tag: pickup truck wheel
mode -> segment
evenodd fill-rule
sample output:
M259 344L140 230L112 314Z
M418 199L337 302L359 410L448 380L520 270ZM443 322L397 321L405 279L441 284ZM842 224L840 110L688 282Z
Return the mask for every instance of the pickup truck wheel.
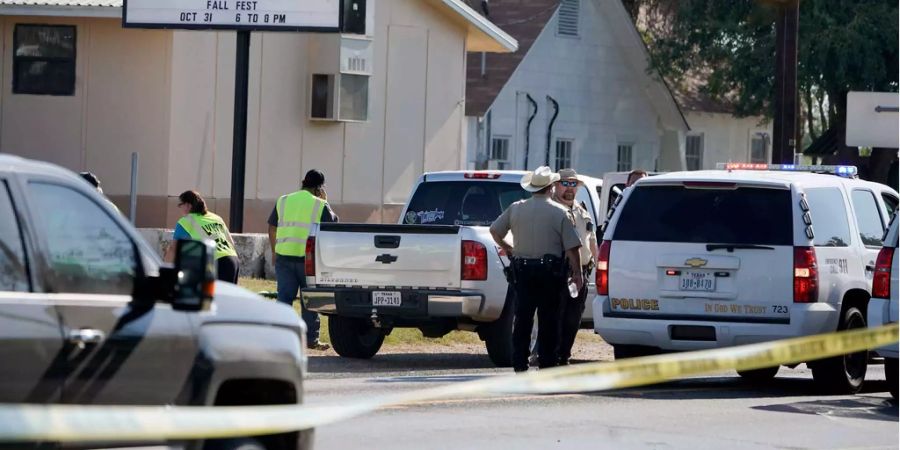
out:
M889 387L889 391L894 399L898 398L898 358L884 358L885 369L884 367L886 380Z
M254 438L233 438L231 439L220 439L207 441L204 446L204 450L266 450L266 447L258 440Z
M859 391L863 383L867 369L868 361L868 351L860 352L814 361L809 364L812 370L813 379L822 391L835 394L853 394ZM844 310L838 327L838 331L866 328L866 319L858 307L851 306Z
M500 317L494 322L489 325L487 331L484 336L485 344L488 355L492 362L498 367L511 367L513 350L512 339L512 334L514 314L514 307L515 297L512 289L508 289L503 310Z
M376 328L363 319L342 317L333 315L328 317L329 335L334 350L343 357L366 359L372 358L378 351L382 345L386 334L380 329Z

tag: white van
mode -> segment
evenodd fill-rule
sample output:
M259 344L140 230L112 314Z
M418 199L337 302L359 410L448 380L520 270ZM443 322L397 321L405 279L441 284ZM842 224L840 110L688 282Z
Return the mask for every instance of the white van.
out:
M613 346L616 359L665 351L682 351L731 346L854 328L864 328L875 262L890 215L897 209L898 193L886 186L855 179L856 168L848 166L801 167L792 165L728 164L724 170L671 173L645 178L626 190L614 209L602 239L596 282L598 294L594 300L595 331ZM833 392L855 392L860 388L866 372L868 355L864 352L810 363L815 380ZM778 367L740 373L745 377L761 381L775 376ZM808 172L830 171L844 176Z

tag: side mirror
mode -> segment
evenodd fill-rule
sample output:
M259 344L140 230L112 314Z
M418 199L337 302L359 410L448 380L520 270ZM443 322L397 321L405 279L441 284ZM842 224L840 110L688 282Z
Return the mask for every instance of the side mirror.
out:
M213 299L216 276L216 267L214 258L215 248L210 241L188 240L177 240L176 245L175 267L176 277L173 284L172 303L173 309L183 311L200 311L208 309Z

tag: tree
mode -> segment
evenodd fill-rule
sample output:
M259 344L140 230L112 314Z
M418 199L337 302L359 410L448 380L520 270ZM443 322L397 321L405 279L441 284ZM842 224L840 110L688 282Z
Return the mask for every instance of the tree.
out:
M633 15L650 52L653 67L670 82L679 83L686 77L699 75L707 80L703 92L716 100L724 100L733 105L737 116L761 115L772 118L773 112L775 61L775 25L777 0L622 0ZM800 0L798 88L804 131L814 138L833 126L837 128L840 143L845 139L846 93L851 90L872 91L898 91L898 2L889 0Z

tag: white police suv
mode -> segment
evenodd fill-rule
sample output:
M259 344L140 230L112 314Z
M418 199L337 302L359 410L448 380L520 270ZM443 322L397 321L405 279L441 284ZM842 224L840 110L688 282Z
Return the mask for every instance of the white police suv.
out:
M593 303L595 331L613 346L616 359L666 351L681 351L732 346L847 329L866 327L866 314L877 257L889 216L898 208L898 193L885 185L857 180L855 166L809 166L730 163L714 171L676 172L643 179L625 192L613 210L603 235L596 281L598 294ZM867 369L868 353L863 352L842 357L807 362L817 383L831 392L856 392L861 386ZM742 372L743 377L761 381L775 376L778 367Z
M869 326L874 327L898 322L898 279L900 252L898 252L898 216L894 214L889 228L884 237L884 244L876 259L872 290L872 297L868 305L868 320ZM898 398L898 343L892 345L875 349L880 356L884 357L886 378L893 398Z

